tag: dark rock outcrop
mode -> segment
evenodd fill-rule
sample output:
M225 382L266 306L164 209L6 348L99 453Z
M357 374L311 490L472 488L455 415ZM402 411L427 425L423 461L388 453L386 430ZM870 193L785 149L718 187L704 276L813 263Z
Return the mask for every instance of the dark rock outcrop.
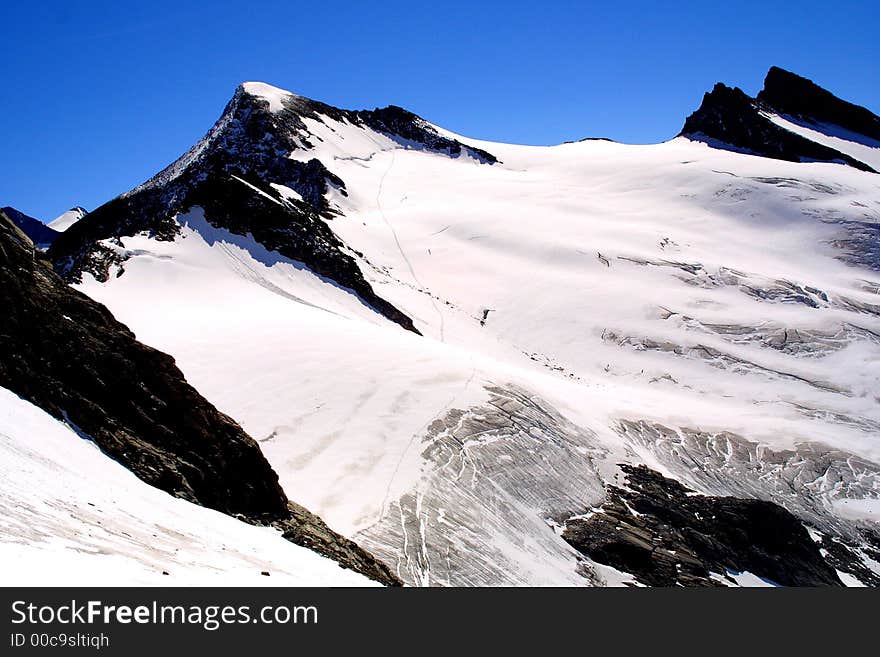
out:
M763 89L757 94L757 101L779 113L811 124L822 123L832 124L880 142L880 117L863 107L844 101L808 79L775 66L770 68L765 79Z
M355 112L353 118L362 122L374 130L393 137L397 137L421 146L430 151L447 154L451 156L458 156L463 152L484 163L494 164L498 162L496 157L484 150L462 144L456 140L445 137L439 134L425 121L411 112L400 107L391 105L387 107L370 111L364 110Z
M7 206L0 209L13 223L27 235L34 244L42 248L48 247L60 233L47 226L40 221L23 213L12 207Z
M875 172L871 167L845 154L784 129L762 115L757 103L739 88L730 88L718 82L711 92L705 93L701 106L687 118L680 135L694 140L706 142L713 146L781 160L796 162L810 161L843 163L864 171Z
M241 235L250 233L256 241L288 258L302 262L315 273L349 290L367 305L409 331L417 332L410 318L376 293L362 275L356 259L360 255L341 241L326 223L339 213L327 199L331 188L346 196L345 183L317 159L290 159L291 152L309 150L317 139L309 132L306 119L324 122L327 118L382 132L410 147L414 145L443 155L456 156L465 151L479 161L495 163L493 155L442 136L418 116L396 107L367 111L348 111L290 94L279 111L271 111L269 102L240 86L217 123L199 143L170 166L139 187L99 207L62 234L53 245L49 255L62 276L76 282L86 271L105 281L114 265L123 265L123 256L99 242L145 232L160 240L173 240L180 229L173 217L196 206L203 208L208 223ZM301 199L283 197L271 184L285 186L297 192Z
M254 441L233 420L216 409L187 383L172 357L144 345L104 307L68 286L5 215L0 216L0 384L90 438L108 455L124 465L145 482L176 496L256 524L272 524L291 536L293 542L306 545L385 584L398 583L387 568L351 542L333 533L320 521L289 502L279 484L277 476Z
M866 564L866 559L880 564L880 532L865 526L860 533L860 541L856 542L837 536L823 535L820 544L827 562L839 571L849 574L866 586L875 587L880 587L880 575Z
M288 506L289 518L275 524L286 540L310 549L336 561L346 567L361 573L386 585L395 586L403 585L401 580L381 561L352 541L332 531L321 518L296 503L290 502Z
M641 583L652 586L718 586L717 576L747 571L776 584L786 586L842 586L835 571L825 560L801 521L777 504L760 500L700 495L644 466L620 465L627 478L626 487L608 486L606 500L600 509L582 519L572 519L566 522L563 538L589 558L631 574Z

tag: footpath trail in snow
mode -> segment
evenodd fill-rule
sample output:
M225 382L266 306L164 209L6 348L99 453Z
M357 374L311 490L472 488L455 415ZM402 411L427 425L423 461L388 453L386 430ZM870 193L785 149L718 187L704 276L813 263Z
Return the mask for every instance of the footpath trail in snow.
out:
M429 297L432 306L437 314L439 326L439 337L441 342L445 342L445 334L444 336L445 322L444 316L429 289L427 291L416 273L411 261L408 257L394 227L383 210L381 200L385 180L393 168L395 159L395 149L390 149L391 157L388 167L384 172L380 178L376 196L376 206L379 213L392 235L397 249L405 263L410 274L418 290L423 290Z

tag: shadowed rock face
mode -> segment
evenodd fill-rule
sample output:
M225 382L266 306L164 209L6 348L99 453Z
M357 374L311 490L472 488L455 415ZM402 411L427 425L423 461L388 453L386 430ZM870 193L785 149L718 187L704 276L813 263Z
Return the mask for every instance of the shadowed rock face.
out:
M46 246L52 243L59 233L38 220L23 213L12 207L7 206L0 209L7 217L37 245Z
M711 92L705 94L701 106L687 118L680 135L699 141L705 141L717 147L743 151L757 155L793 162L812 161L844 163L864 171L875 172L871 167L839 151L822 145L779 127L760 113L755 101L738 88L730 88L718 82Z
M833 569L827 564L802 523L788 511L773 503L760 500L697 495L680 484L644 466L620 465L627 478L626 487L608 486L606 500L600 509L582 518L568 520L562 535L571 545L592 559L631 574L641 583L653 586L714 586L720 584L717 576L747 571L779 585L792 586L838 586L842 584Z
M305 265L315 273L338 283L379 313L408 330L417 332L407 316L376 294L364 278L352 254L324 221L334 215L325 196L331 185L344 193L344 183L316 159L302 163L287 156L299 147L295 136L306 128L303 118L318 117L318 110L339 111L301 98L280 112L271 112L266 101L239 88L218 122L193 149L145 184L99 207L62 234L49 252L56 268L67 280L77 281L87 272L106 282L112 266L124 266L123 256L99 242L145 232L161 240L173 240L180 230L174 216L198 205L204 209L205 218L213 225L243 235L250 233L261 244ZM285 200L270 183L287 186L299 193L303 200Z
M758 101L779 113L812 123L829 123L868 137L880 141L880 118L865 108L840 99L808 79L774 66L769 71L765 79L764 86L757 96Z
M108 309L69 287L35 251L29 239L0 212L0 377L0 385L67 423L146 482L173 495L256 524L271 524L282 530L289 540L312 548L387 585L398 582L384 566L351 542L330 531L318 518L288 502L275 474L257 445L233 420L220 412L187 383L171 357L138 342L128 328L114 319Z
M880 480L880 467L856 454L819 443L799 443L789 449L774 449L731 432L711 433L688 428L673 428L649 421L620 420L617 430L622 438L639 450L647 450L673 475L703 491L718 495L764 499L780 505L821 531L859 543L871 543L876 532L870 524L848 521L831 512L835 502L875 498ZM876 431L876 425L865 425L865 431ZM853 418L841 417L833 421L844 422ZM804 406L801 411L809 415L810 409Z

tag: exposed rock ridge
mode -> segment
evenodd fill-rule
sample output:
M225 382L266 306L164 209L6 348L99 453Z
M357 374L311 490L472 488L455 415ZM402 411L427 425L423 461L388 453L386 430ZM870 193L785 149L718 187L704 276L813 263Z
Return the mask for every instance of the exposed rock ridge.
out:
M174 217L197 205L203 208L207 222L237 234L250 234L262 245L305 264L310 270L339 284L382 315L410 331L418 332L409 317L375 293L357 265L358 253L343 243L325 223L339 213L327 199L331 188L346 196L345 183L317 159L291 159L292 152L306 152L314 146L306 120L318 121L335 120L382 132L408 146L415 144L430 151L454 157L466 153L481 162L496 163L493 155L443 136L416 115L397 107L365 111L342 110L292 94L285 96L281 109L273 109L270 101L240 86L212 129L187 153L144 184L96 209L67 230L49 253L57 269L67 280L78 281L87 271L103 282L110 276L111 269L124 263L122 255L100 242L145 232L160 240L173 240L180 229ZM273 185L291 188L300 198L282 195Z
M757 100L764 105L769 107L779 114L785 115L811 123L823 123L832 124L880 142L880 117L864 107L842 100L810 80L775 66L769 70L765 79L763 89L757 94Z
M425 121L413 113L400 107L392 105L387 107L370 111L362 110L349 115L350 120L362 122L377 132L381 132L393 137L398 137L424 146L429 150L454 156L464 153L481 162L491 164L498 163L497 158L487 151L463 144L457 140L444 137Z
M813 141L782 128L763 115L757 102L737 87L732 88L718 82L711 92L706 93L699 108L687 118L680 134L694 140L706 142L713 146L793 162L811 161L843 163L863 171L877 173L873 168L841 152Z
M606 500L599 509L567 521L562 537L574 547L592 559L631 574L641 583L652 586L716 586L734 582L732 576L746 571L775 584L789 586L842 586L841 582L802 523L793 515L774 503L760 500L700 495L646 467L621 464L626 480L626 486L608 486Z

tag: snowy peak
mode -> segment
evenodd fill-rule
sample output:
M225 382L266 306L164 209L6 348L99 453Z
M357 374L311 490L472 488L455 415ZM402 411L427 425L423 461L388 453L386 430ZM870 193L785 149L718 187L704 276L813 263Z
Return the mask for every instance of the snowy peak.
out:
M284 101L294 96L289 92L274 86L261 82L245 82L240 85L240 88L244 94L262 99L268 102L270 111L275 112L282 110L284 105Z
M287 115L278 123L292 132L299 139L298 150L311 150L314 146L313 142L315 137L303 122L306 118L326 124L336 123L374 132L390 137L404 147L425 150L458 158L463 152L480 162L493 164L498 161L495 156L481 149L465 145L454 139L442 135L429 123L414 113L395 105L369 110L345 110L327 105L262 82L243 82L235 94L265 106L270 113ZM339 137L344 139L340 131Z
M87 214L87 210L79 206L76 206L63 213L47 224L52 229L60 233L66 230L81 219Z
M326 128L339 149L345 152L347 134L353 129L361 133L376 133L390 138L401 147L423 150L455 158L464 153L482 163L496 163L497 159L491 154L442 135L429 123L414 113L394 105L370 110L348 110L335 107L262 82L242 82L221 117L203 141L192 150L198 153L204 152L206 147L222 145L228 151L240 151L239 155L247 155L256 143L263 153L270 156L285 155L302 161L316 155L317 146L328 139ZM266 147L262 142L270 142L273 148Z
M498 160L489 153L443 135L420 117L399 107L356 111L339 109L258 81L241 83L221 115L203 139L171 165L140 186L102 206L69 228L50 254L61 274L76 282L87 272L104 282L113 270L122 273L127 254L105 242L143 232L163 240L173 240L181 233L177 217L194 207L201 208L209 225L253 238L259 245L306 266L317 275L347 290L378 314L408 330L417 332L411 319L377 294L363 276L357 252L343 243L326 222L343 213L340 203L347 195L346 182L334 172L338 160L369 159L373 154L395 149L416 150L478 164L494 164Z
M341 212L331 201L331 195L346 197L345 182L312 152L319 140L311 134L320 126L341 132L345 129L363 132L369 130L356 113L338 109L256 83L240 85L218 121L197 145L146 183L100 207L66 231L49 254L59 271L70 280L79 281L86 272L103 281L123 272L128 253L106 242L144 232L161 240L173 241L182 230L177 217L198 206L211 226L254 239L257 244L303 265L317 275L350 292L376 313L410 331L415 331L411 318L377 295L365 278L353 252L326 223ZM453 142L438 135L434 147Z
M842 110L836 112L826 108L856 107L837 99L829 93L798 76L773 68L767 76L769 83L758 99L753 99L740 89L717 83L711 92L706 93L699 108L687 118L680 135L698 141L703 141L714 147L794 162L828 162L845 164L864 171L876 172L874 167L864 161L869 158L855 157L836 144L830 146L825 139L804 133L789 125L779 115L786 113L768 102L768 98L789 108L800 107L799 118L809 109L815 108L821 116L841 116ZM786 95L788 87L805 88L794 78L812 86L799 96L808 100L789 100ZM868 120L846 120L847 124L861 126ZM813 116L808 122L817 124L821 119ZM857 119L865 119L861 114L856 113ZM818 97L822 102L810 100ZM828 98L834 99L835 103L828 102Z

